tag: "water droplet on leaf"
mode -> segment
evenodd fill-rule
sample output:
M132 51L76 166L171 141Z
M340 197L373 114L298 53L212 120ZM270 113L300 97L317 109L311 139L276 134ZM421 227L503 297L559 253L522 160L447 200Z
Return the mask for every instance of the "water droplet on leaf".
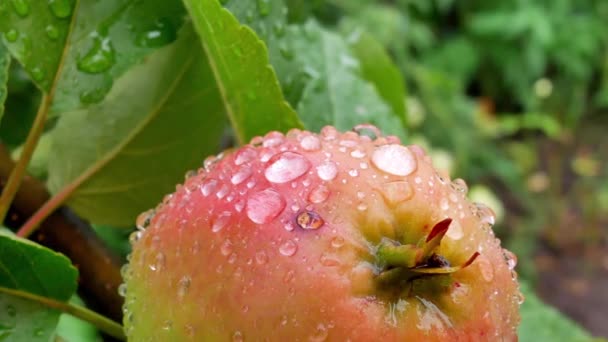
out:
M49 0L48 3L51 11L56 17L61 19L69 17L72 13L72 5L70 1L68 0Z
M93 38L93 45L89 51L82 58L77 61L77 66L79 70L86 73L95 74L101 73L111 68L115 62L115 53L111 42L109 38L100 36L96 31L92 36Z
M177 35L176 29L169 19L162 18L164 19L159 19L155 22L153 27L137 36L136 41L137 45L145 47L160 47L168 44L172 42L176 39Z
M15 11L20 17L25 17L29 15L30 11L30 9L29 0L12 0L12 4Z
M59 31L57 27L53 25L48 25L45 29L47 35L51 40L55 40L58 39L59 35Z

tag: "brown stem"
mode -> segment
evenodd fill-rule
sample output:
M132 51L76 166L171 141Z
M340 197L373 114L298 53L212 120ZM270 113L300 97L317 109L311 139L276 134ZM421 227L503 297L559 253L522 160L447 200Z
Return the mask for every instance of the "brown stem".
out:
M118 294L118 287L122 281L120 273L121 260L109 251L95 233L89 224L74 214L67 207L60 207L42 222L40 229L33 235L32 239L69 257L80 272L79 285L81 294L86 302L101 313L116 321L122 321L122 299ZM50 197L44 185L38 180L26 174L15 197L5 223L8 227L18 227L30 216L36 212ZM0 181L4 184L8 178L15 164L4 146L0 145Z

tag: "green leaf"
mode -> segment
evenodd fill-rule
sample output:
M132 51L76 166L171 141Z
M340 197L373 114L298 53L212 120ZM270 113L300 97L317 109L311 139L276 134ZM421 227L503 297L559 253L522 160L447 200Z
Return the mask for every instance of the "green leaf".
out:
M373 47L361 46L361 50L353 55L342 38L322 28L315 22L308 22L305 26L295 25L286 26L286 8L282 0L267 1L267 11L261 13L259 6L252 2L231 0L227 2L226 7L243 22L256 31L268 47L270 60L288 100L296 108L307 129L318 130L325 125L334 125L343 130L347 130L363 122L375 123L386 132L404 137L405 108L404 101L405 93L401 75L388 56L377 43ZM378 58L377 65L372 65L370 58ZM374 38L368 37L362 45L366 44ZM359 63L358 57L367 58ZM352 101L353 97L361 102Z
M590 342L594 340L590 335L574 322L564 316L552 307L545 304L536 296L526 283L521 283L521 288L522 292L525 296L525 300L521 307L520 312L522 317L518 332L520 341L523 342L548 341L557 342Z
M103 341L96 327L90 323L82 320L71 315L65 313L60 316L59 322L57 326L56 333L62 340L56 341L55 342L65 341L68 342L96 342ZM82 307L86 304L75 294L70 300L70 303Z
M175 184L181 181L186 170L198 167L205 156L217 151L225 125L222 103L206 58L191 26L187 25L182 31L178 40L169 46L163 48L149 56L144 63L133 68L119 80L103 102L88 109L66 113L60 117L53 134L52 158L49 163L49 189L57 196L64 196L74 190L67 203L80 215L93 223L117 226L132 226L137 214L159 202L163 195L172 191Z
M347 41L353 52L360 62L362 77L373 84L383 100L391 106L393 113L401 119L404 125L406 125L406 116L405 101L406 95L405 86L402 74L398 68L393 62L381 44L369 34L363 31L353 31Z
M21 0L0 1L0 17L4 19L0 23L0 30L3 34L4 42L12 54L25 68L41 90L48 92L51 87L61 59L71 22L72 15L76 0L31 1Z
M0 123L2 122L2 118L4 113L4 103L6 99L8 90L7 91L7 86L9 70L10 60L10 56L4 46L0 41Z
M208 57L219 88L221 92L225 107L239 142L243 143L257 135L261 135L271 130L285 131L291 128L302 126L295 112L284 99L275 74L269 63L268 53L263 43L250 28L241 25L229 11L221 7L217 0L184 0L189 11Z
M77 285L77 271L66 257L32 242L12 236L4 232L0 232L0 287L50 298L61 301L67 301L75 292ZM49 308L38 302L9 295L0 291L0 341L49 341L54 332L61 312Z
M100 102L111 88L115 80L153 51L174 41L183 22L185 11L180 1L146 0L106 0L102 1L80 1L75 20L74 31L71 35L63 69L59 79L52 110L54 114Z
M322 28L315 21L310 21L303 26L293 26L288 29L286 41L291 45L286 47L292 51L295 65L292 69L296 79L305 84L297 109L300 116L308 129L318 131L325 125L332 125L342 130L349 130L360 123L370 123L377 126L386 133L405 137L403 117L396 114L383 100L374 86L362 78L362 68L359 60L352 55L343 39L339 36Z
M13 55L24 67L40 89L48 93L56 87L55 99L52 110L54 114L101 101L112 86L114 80L152 51L173 41L184 17L184 10L180 1L160 1L117 0L95 1L57 0L42 1L22 0L0 1L0 30L3 34L4 41Z

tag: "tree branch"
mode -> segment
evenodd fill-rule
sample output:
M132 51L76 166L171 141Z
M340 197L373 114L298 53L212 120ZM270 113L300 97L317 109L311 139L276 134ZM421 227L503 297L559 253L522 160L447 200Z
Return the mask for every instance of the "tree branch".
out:
M123 299L118 294L118 286L123 282L120 273L121 259L108 250L89 224L74 214L66 207L61 207L55 211L43 221L40 228L31 238L38 242L69 257L80 272L79 285L80 292L86 302L101 313L116 321L122 321L122 307ZM14 200L11 209L5 221L6 226L15 228L20 226L25 220L39 209L51 196L42 182L26 174ZM0 181L3 187L15 165L4 145L0 145Z

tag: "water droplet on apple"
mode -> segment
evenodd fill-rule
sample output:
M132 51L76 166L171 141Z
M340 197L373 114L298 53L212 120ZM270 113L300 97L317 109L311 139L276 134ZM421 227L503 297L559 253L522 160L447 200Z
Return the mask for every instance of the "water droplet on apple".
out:
M406 176L412 173L417 168L417 162L414 155L412 153L407 147L395 144L388 145L384 145L377 148L372 155L372 163L380 170L392 175L401 176Z
M311 165L309 161L303 155L292 152L284 152L272 158L271 163L265 170L265 176L267 180L273 183L285 183L294 180L307 172Z
M307 151L316 151L320 149L321 148L321 144L320 139L313 135L307 135L309 136L305 136L301 141L300 144L302 148L303 149Z
M261 224L268 223L278 216L282 212L286 205L285 199L277 192L272 189L267 189L251 195L247 201L246 208L246 212L249 219L255 223Z
M235 173L231 178L231 183L235 185L237 185L241 183L247 179L251 176L253 172L250 168L245 168Z
M231 217L231 213L229 212L223 212L214 219L212 226L212 232L216 233L223 229L229 222Z
M331 161L325 161L317 166L316 168L317 174L318 175L320 179L327 181L333 180L336 176L338 171L335 163Z
M321 203L325 201L329 196L330 192L326 185L319 185L310 192L308 198L309 202L314 203Z
M288 240L279 247L279 252L284 256L292 256L296 253L297 249L298 248L296 243L292 240Z

